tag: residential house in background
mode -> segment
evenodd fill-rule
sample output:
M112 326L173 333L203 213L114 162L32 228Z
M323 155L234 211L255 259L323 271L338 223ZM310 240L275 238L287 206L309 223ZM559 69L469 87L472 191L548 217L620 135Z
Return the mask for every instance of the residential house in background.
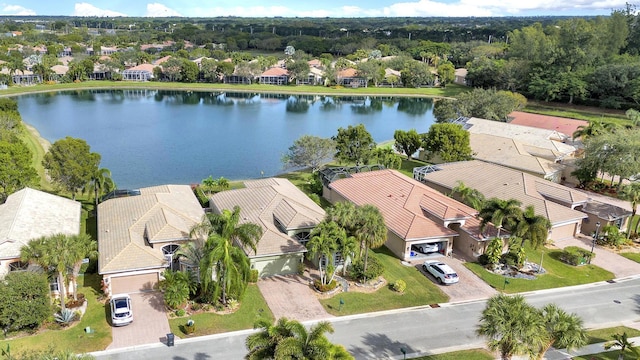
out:
M280 67L273 67L268 69L260 75L259 81L261 84L276 85L285 85L289 83L289 77L288 70Z
M27 269L29 264L20 261L20 250L32 240L45 236L50 236L58 234L75 235L80 234L81 206L79 202L30 188L25 188L8 196L5 203L0 206L0 279L4 278L7 273ZM57 293L58 289L57 277L52 277L51 290Z
M343 70L338 71L336 78L337 84L342 86L355 88L360 87L367 87L367 81L365 78L359 77L356 69L352 68L348 68Z
M259 225L264 233L258 242L256 252L249 248L243 248L250 260L252 269L258 270L261 277L297 273L299 264L304 261L304 256L307 251L305 245L310 240L310 233L325 216L324 210L288 180L279 178L269 178L265 179L244 181L245 188L223 191L210 196L210 205L211 211L218 214L225 210L232 210L235 206L239 206L241 210L240 217L242 223L253 223Z
M126 196L110 198L99 204L97 209L98 223L98 273L102 275L109 294L139 292L153 289L157 284L163 271L168 268L175 270L181 269L180 261L175 255L181 245L192 240L190 233L192 227L203 220L204 211L189 185L163 185L144 188L134 192L126 192Z
M153 70L156 66L152 64L141 64L127 69L122 72L122 79L130 81L149 81L154 78Z

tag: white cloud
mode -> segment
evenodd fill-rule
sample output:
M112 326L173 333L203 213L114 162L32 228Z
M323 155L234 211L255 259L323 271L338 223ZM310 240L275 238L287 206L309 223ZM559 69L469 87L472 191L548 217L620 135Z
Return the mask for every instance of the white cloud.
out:
M147 3L147 10L145 16L150 17L178 17L182 16L180 13L168 7L163 4L157 3Z
M94 17L116 17L120 16L125 17L129 15L111 10L101 9L89 3L75 3L74 10L71 16Z
M32 16L37 14L34 10L28 9L22 6L18 5L14 5L2 4L2 9L0 9L0 14L3 15L7 15L28 16Z

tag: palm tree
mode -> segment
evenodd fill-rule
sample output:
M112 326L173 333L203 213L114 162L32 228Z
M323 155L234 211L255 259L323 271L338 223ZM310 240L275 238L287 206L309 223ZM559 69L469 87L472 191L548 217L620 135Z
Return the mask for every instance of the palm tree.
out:
M543 359L545 354L551 346L561 349L572 349L579 348L587 344L587 335L586 330L583 326L583 322L581 318L575 314L569 314L554 304L547 304L542 310L542 315L548 336L547 341L543 346L538 354L538 359Z
M533 356L549 341L545 328L545 324L542 317L536 308L526 303L524 297L520 295L511 296L500 294L490 298L481 315L480 322L476 330L477 335L488 337L488 348L493 351L499 351L503 360L511 359L513 355L526 355Z
M640 183L636 182L633 182L624 186L619 193L621 198L630 202L632 209L632 215L629 221L627 233L632 236L631 229L632 223L637 211L637 207L640 202ZM640 221L638 221L635 228L633 233L638 233L638 224L640 224Z
M481 229L483 230L489 222L498 228L497 238L500 236L500 229L504 226L508 229L512 228L515 223L521 218L522 212L520 208L521 202L514 199L504 200L496 198L491 198L484 204L483 208L478 212L481 219Z
M77 281L82 263L84 258L96 259L98 255L98 250L97 242L92 239L88 234L80 234L78 235L71 236L70 242L73 246L70 250L70 259L73 263L71 280L73 284L73 294L74 300L77 300Z
M74 266L77 261L78 253L75 248L73 241L73 237L62 234L55 234L57 235L46 236L30 241L28 245L21 248L21 260L27 262L32 262L40 266L46 271L53 269L56 274L59 286L61 304L61 308L65 310L66 292L66 287L65 280L68 269Z
M581 138L583 142L587 139L607 132L614 132L618 127L618 125L614 123L605 123L599 120L590 120L587 126L582 125L578 127L576 131L572 135L573 139Z
M169 269L166 269L163 274L164 279L160 284L160 289L163 290L163 295L165 302L171 309L175 309L186 302L190 294L194 294L197 288L196 282L195 282L191 273L179 271L173 271Z
M203 292L208 295L212 293L212 298L217 299L219 295L222 303L226 305L228 300L228 294L236 299L240 299L245 291L250 272L250 263L248 258L244 251L237 246L234 246L231 240L214 233L209 238L205 244L204 254L206 255L200 265L200 276L203 288Z
M321 322L312 327L309 331L298 321L281 318L274 325L267 319L259 320L253 327L257 329L261 329L261 331L248 336L246 340L246 345L249 351L244 359L251 360L283 359L330 360L350 360L354 359L342 346L333 344L326 338L325 333L333 333L333 326L327 322Z
M333 222L321 221L312 232L310 240L307 244L308 256L312 257L316 257L319 259L318 266L322 286L323 285L329 284L333 279L335 273L333 263L333 254L338 248L338 238L344 239L347 237L344 229ZM323 259L326 264L323 268Z
M535 214L535 210L533 206L529 205L525 209L515 227L514 235L522 238L522 246L527 239L536 250L540 245L544 245L548 236L548 232L551 228L552 225L548 218Z
M239 206L235 206L232 211L225 209L219 214L211 213L205 214L201 223L194 226L191 230L191 236L201 235L208 236L213 234L217 234L224 238L230 239L235 244L243 247L251 248L255 254L258 241L262 237L263 230L259 225L251 223L246 223L240 224L240 214L241 210Z
M366 273L368 257L368 252L370 248L378 248L386 242L387 238L387 229L383 217L378 208L372 205L365 205L357 209L357 232L356 237L360 242L360 252L364 248L365 252L364 261L364 272Z
M111 171L106 168L98 168L95 172L91 177L90 182L83 187L83 193L86 191L94 193L95 205L98 205L100 196L116 189L116 185L111 176L112 176Z
M484 195L476 189L468 187L461 181L458 181L456 186L452 190L452 194L457 194L462 202L470 206L479 211L482 208L485 201Z
M624 358L625 351L628 350L637 356L638 352L635 346L634 347L634 342L629 342L626 332L621 333L623 334L614 334L613 336L614 340L609 342L604 345L605 350L609 350L613 347L620 347L620 352L618 356L618 360L623 360Z
M358 247L358 242L354 236L346 236L345 232L345 237L337 239L338 244L338 252L340 253L341 257L344 261L342 270L343 276L346 276L347 266L349 258L353 262L356 251Z
M198 237L184 244L180 245L180 248L176 251L175 255L181 257L185 259L187 264L194 268L199 268L200 265L205 256L204 249L205 245L205 241L201 238ZM199 281L199 277L197 280Z
M357 210L354 204L345 200L344 202L338 202L328 209L326 213L326 220L332 221L336 223L340 226L346 230L347 236L356 236L356 226L355 228L356 214Z

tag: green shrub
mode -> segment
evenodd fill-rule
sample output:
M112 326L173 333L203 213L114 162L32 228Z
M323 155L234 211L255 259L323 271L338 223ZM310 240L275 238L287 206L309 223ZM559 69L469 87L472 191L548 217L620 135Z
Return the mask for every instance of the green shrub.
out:
M308 197L312 200L318 205L322 205L321 204L320 196L318 194L313 193L308 195Z
M478 256L477 261L480 265L485 266L489 264L489 259L487 255L485 254L480 254L482 255Z
M257 283L257 282L259 278L259 272L257 269L253 269L250 271L249 282L252 283Z
M44 321L52 317L52 307L50 303L49 284L46 275L34 272L25 271L23 272L11 272L5 276L4 280L0 282L0 327L6 331L33 330L37 330ZM29 299L28 306L24 299Z
M195 322L191 319L189 319L186 323L184 327L185 331L185 334L189 335L190 334L194 333L196 329L195 324Z
M203 308L203 305L200 303L194 302L191 304L191 308L193 311L197 311Z
M323 285L319 279L315 279L317 280L314 280L314 288L321 292L327 292L332 290L336 288L337 284L336 280L332 280L329 284Z
M591 259L595 257L595 254L593 254L589 251L575 246L569 246L564 249L561 255L561 260L566 263L576 266L588 263Z
M298 275L303 275L306 269L305 263L301 262L298 264L297 271Z
M183 309L179 309L175 311L176 316L181 317L186 315L186 311Z
M364 261L360 260L352 264L350 272L352 278L360 280L364 282L371 279L374 279L380 276L384 273L384 265L378 261L374 256L368 258L366 273L364 271Z
M406 284L403 280L399 279L393 284L393 288L396 292L403 293L406 289Z
M502 255L503 247L503 239L496 237L494 237L487 246L485 253L487 255L488 263L491 267L495 267L500 261Z
M66 308L61 310L59 313L57 313L54 315L56 322L66 326L73 322L76 318L77 316L76 312L70 309Z
M501 262L509 266L517 266L518 264L518 259L517 254L516 254L512 252L508 252L508 253L503 254L501 258Z

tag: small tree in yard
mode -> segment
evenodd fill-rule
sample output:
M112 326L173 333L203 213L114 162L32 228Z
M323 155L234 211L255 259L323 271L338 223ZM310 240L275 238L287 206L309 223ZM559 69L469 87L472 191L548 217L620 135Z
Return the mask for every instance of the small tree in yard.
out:
M485 251L485 255L487 256L487 260L492 269L495 269L496 266L500 261L503 251L503 243L502 239L498 237L494 237L489 243Z
M336 150L335 156L339 161L344 163L353 162L357 165L367 163L372 154L373 150L376 148L376 144L372 137L363 124L353 126L349 125L347 129L339 128L337 135L332 138L335 142Z
M470 146L469 133L458 124L446 123L438 123L431 126L428 132L422 136L423 146L429 157L438 156L442 161L447 162L470 160L472 157L472 150Z
M14 331L24 329L37 329L51 314L51 310L49 294L49 285L46 275L39 273L27 271L21 271L19 272L10 272L0 284L0 326L4 331L6 336L7 331Z
M90 146L83 140L69 137L56 141L45 155L42 162L44 167L53 181L61 186L67 191L71 193L74 200L77 191L90 182L93 176L97 173L101 157L98 153L94 153L90 152Z
M327 285L331 283L335 274L335 268L333 265L333 255L338 249L338 238L342 241L347 238L345 230L333 222L322 221L311 233L311 238L307 245L309 256L318 258L318 266L320 274L320 280L322 285ZM323 261L325 264L323 267Z
M335 153L335 145L334 141L328 138L324 138L308 135L304 135L295 141L293 145L289 148L287 153L283 155L281 160L285 168L290 168L299 167L310 168L314 172L318 171L322 165L332 160Z
M625 356L625 352L629 352L636 356L640 355L637 349L634 345L634 343L629 341L626 332L621 333L623 334L613 334L613 339L615 340L605 343L604 347L606 351L614 347L620 348L620 352L618 356L618 360L623 360Z
M420 136L415 129L412 129L408 131L400 130L396 130L394 133L394 138L395 142L394 146L397 151L402 152L406 155L408 160L410 160L412 155L421 147L422 143Z

